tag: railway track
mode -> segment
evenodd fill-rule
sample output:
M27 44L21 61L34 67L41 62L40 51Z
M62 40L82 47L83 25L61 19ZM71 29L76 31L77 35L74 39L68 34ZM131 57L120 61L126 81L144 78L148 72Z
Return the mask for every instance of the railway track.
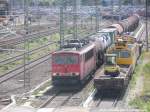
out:
M4 39L0 39L0 47L4 46L13 45L13 46L24 42L27 40L30 40L40 38L46 36L51 35L59 31L59 26L52 26L44 25L49 28L50 27L53 29L49 29L42 31L37 31L30 34L25 35L21 34L16 34L16 36L12 38ZM102 28L108 26L108 25L109 24L104 22L100 27Z
M23 59L25 54L27 55L27 54L31 55L39 51L40 50L41 50L48 46L53 44L57 44L59 42L50 42L45 45L39 47L27 52L21 54L10 58L8 58L4 60L0 61L0 64L1 66L4 65L14 62L18 60L19 60Z
M48 60L49 58L50 60L50 54L48 54L38 59L33 61L26 65L23 65L5 74L1 76L0 77L0 84L1 84L6 81L24 72L24 66L26 66L26 69L30 69L29 70L34 67Z
M46 93L43 93L45 94L38 99L42 100L41 99L43 100L39 102L43 102L39 104L41 105L37 105L38 108L58 108L64 106L82 106L84 102L87 98L88 97L90 92L92 91L93 85L93 80L91 80L91 77L87 82L87 83L83 85L80 89L75 87L69 86L71 87L65 87L67 86L62 87L61 90L59 88L53 87L49 89Z
M118 103L119 103L119 102L123 95L121 94L124 94L118 91L108 91L106 92L97 93L94 99L94 103L93 101L95 107L103 108L107 109L112 108L116 108Z
M111 109L112 110L116 108L125 108L126 106L125 104L124 106L126 99L128 92L129 94L129 89L130 87L129 86L123 90L119 91L120 90L108 90L98 91L95 89L94 89L86 100L83 104L83 107L98 108L105 109L109 109L107 110Z
M40 108L47 108L48 107L55 108L63 106L65 106L65 104L70 100L68 99L72 99L70 98L74 96L73 95L76 93L72 91L70 92L65 92L58 90L56 91L55 92L55 93L51 95L47 96L49 97L41 106L40 104ZM51 93L46 93L49 94Z
M24 42L27 40L37 39L38 38L46 36L51 35L59 31L57 30L59 29L55 28L54 29L43 31L36 33L38 32L35 33L26 35L26 37L20 35L19 37L16 37L12 39L0 40L0 47L4 46L13 45L13 46Z
M39 106L37 107L44 108L58 108L64 106L80 106L82 103L83 99L82 95L83 97L84 90L80 91L74 91L76 90L70 91L71 90L67 91L56 91L55 93L51 94L50 92L46 93L43 97L45 98L43 103ZM87 97L87 94L84 95Z

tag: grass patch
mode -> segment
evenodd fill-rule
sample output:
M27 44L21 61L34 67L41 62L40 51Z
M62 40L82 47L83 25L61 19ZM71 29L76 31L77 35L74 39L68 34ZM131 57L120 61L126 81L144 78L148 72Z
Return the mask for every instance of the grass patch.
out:
M23 52L13 52L3 51L5 52L0 52L0 61L2 61L9 58L16 56L21 54Z
M143 110L147 112L150 112L150 61L149 56L150 58L150 53L144 53L143 58L144 61L145 59L146 63L145 65L140 68L140 63L139 66L137 69L138 69L138 68L142 70L141 72L144 77L144 81L142 82L144 82L143 91L141 96L137 96L134 100L129 103L130 105L136 108L142 109Z
M141 54L143 55L141 55L137 65L135 68L132 78L131 83L130 84L131 88L135 88L134 87L136 83L137 78L141 75L142 67L143 66L142 63L143 65L144 53Z
M10 71L16 68L20 65L23 65L23 60L18 60L16 61L5 65L1 65L0 68L0 75L2 75L9 72Z

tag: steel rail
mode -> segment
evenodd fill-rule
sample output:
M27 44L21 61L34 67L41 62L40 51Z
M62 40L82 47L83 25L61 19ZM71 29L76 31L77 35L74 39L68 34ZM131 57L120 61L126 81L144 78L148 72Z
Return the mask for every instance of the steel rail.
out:
M20 66L19 67L14 69L15 70L12 70L5 74L0 76L0 84L18 75L24 72L24 65ZM34 68L36 66L48 60L49 59L51 59L51 55L49 54L46 55L41 57L25 65L25 67L26 65L28 69Z
M38 38L51 35L57 32L57 29L53 29L53 30L50 31L50 30L40 32L32 34L27 35L28 38L26 38L30 40L33 39L38 39ZM26 39L23 38L23 36L16 38L3 41L0 41L0 47L5 46L11 45L15 45L23 43Z
M43 108L47 106L50 102L52 102L55 97L56 99L56 96L57 96L62 92L59 91L55 93L55 95L53 95L53 96L48 98L44 103L39 106L39 108Z
M27 52L21 54L10 58L6 59L2 61L0 61L0 66L4 65L17 61L24 58L22 57L26 54L30 54L31 55L40 50L43 49L48 46L53 44L57 44L59 42L55 42L54 40L54 42L50 42L45 45L39 47Z

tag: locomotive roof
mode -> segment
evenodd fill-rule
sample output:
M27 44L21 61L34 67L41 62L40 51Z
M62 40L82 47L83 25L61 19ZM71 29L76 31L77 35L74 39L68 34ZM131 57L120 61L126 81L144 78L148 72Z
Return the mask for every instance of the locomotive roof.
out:
M66 53L70 53L79 54L83 54L90 50L90 49L94 48L95 45L92 43L90 43L86 45L79 49L73 49L75 48L67 49L62 49L54 52L53 54Z

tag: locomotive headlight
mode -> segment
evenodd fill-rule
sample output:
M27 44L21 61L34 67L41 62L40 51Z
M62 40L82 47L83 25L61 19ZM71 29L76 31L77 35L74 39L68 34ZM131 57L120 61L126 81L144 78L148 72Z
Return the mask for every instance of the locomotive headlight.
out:
M55 76L59 76L59 73L54 73L51 75Z
M52 76L56 76L58 74L54 73L53 72Z
M79 73L76 73L77 76L79 76Z
M78 76L81 74L77 73L75 74Z
M79 76L79 73L72 73L72 75L77 76Z

